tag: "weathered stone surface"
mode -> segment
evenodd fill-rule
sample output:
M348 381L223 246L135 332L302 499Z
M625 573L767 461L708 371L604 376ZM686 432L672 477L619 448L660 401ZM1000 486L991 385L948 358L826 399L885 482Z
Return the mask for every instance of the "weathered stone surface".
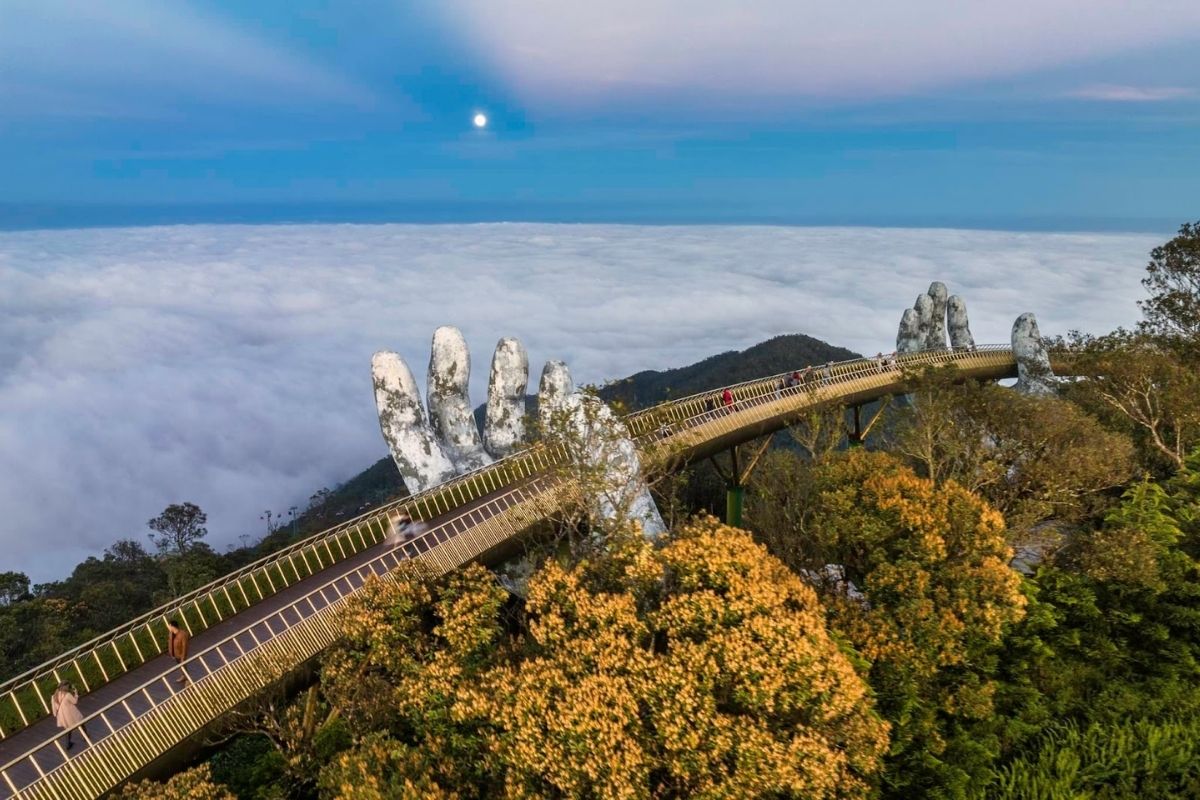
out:
M482 439L474 423L468 392L470 361L465 339L457 328L441 327L433 334L428 379L428 399L430 411L428 421L411 370L396 353L378 352L371 362L381 429L407 488L415 494L491 461L482 444L498 457L515 451L524 438L524 401L528 378L528 359L521 342L510 338L500 339L492 363L485 427ZM666 529L641 474L638 453L624 425L600 400L576 392L567 366L559 360L546 363L539 383L539 407L544 425L555 411L565 411L566 422L587 438L584 456L589 464L602 467L606 488L595 500L597 513L609 518L620 514L640 523L646 536L654 538Z
M969 320L965 302L959 295L949 297L947 304L947 320L951 347L958 349L969 349L974 348L975 344L969 325Z
M923 344L920 331L918 313L914 308L909 308L904 311L899 327L896 342L896 353L910 353L919 351Z
M926 349L929 341L933 320L933 299L927 294L923 293L917 297L913 307L917 314L918 324L919 349Z
M594 498L594 512L606 519L624 518L640 524L644 537L654 539L666 532L666 527L642 476L639 455L625 425L600 399L576 391L564 398L557 406L563 410L583 445L583 457L588 466L603 468L606 491Z
M497 459L511 454L525 438L524 420L525 410L525 399L528 383L528 358L524 347L516 338L506 337L499 340L492 359L483 436L486 451Z
M930 286L927 293L931 300L930 325L925 344L925 349L932 350L946 349L947 345L946 320L947 308L947 289L944 283L934 281Z
M562 360L550 360L545 363L539 382L538 401L538 415L540 424L545 431L549 429L551 415L567 397L575 392L574 384L567 365Z
M958 296L949 297L945 284L939 281L933 281L927 292L918 296L912 308L906 309L902 317L897 336L897 352L902 353L946 349L948 333L950 347L969 348L975 345L970 331L965 302Z
M428 423L416 384L410 369L397 353L377 352L372 359L372 377L381 431L403 481L410 492L423 491L456 475L454 465L439 443Z
M1014 388L1019 392L1031 395L1050 395L1055 393L1054 378L1046 345L1041 337L1035 315L1027 312L1019 316L1014 323L1011 334L1011 345L1018 367L1018 381Z
M431 428L460 472L466 472L492 462L484 451L479 431L474 420L468 389L470 370L470 356L464 337L459 329L449 326L441 326L433 334L428 374L427 393Z

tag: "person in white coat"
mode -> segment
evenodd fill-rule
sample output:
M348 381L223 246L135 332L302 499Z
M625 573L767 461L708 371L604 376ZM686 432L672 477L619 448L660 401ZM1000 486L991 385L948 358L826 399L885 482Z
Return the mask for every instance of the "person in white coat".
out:
M66 730L66 747L69 751L73 746L72 733L75 728L81 725L83 717L77 706L78 694L71 684L67 682L61 682L52 698L51 708L58 727Z

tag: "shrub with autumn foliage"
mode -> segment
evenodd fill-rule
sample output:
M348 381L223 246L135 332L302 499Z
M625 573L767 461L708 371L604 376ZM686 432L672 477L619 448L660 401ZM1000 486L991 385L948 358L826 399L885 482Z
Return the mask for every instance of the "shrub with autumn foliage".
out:
M208 764L203 764L175 775L165 783L146 781L128 784L115 794L116 800L237 800L236 796L221 784L213 782Z
M362 800L398 797L749 797L846 798L869 796L888 741L888 726L874 712L872 698L849 653L826 631L825 614L813 590L742 532L705 518L679 528L657 549L635 536L618 536L606 557L565 567L551 561L531 579L525 607L515 607L488 572L476 566L436 583L414 580L372 583L345 617L345 640L324 660L324 691L359 737L320 776L324 795Z
M1022 618L1026 602L1019 575L1008 566L1011 555L1001 514L952 480L936 486L890 455L853 450L811 468L795 464L763 473L748 511L753 526L767 546L795 569L811 576L820 590L832 627L846 636L871 664L869 675L883 715L895 724L886 787L895 796L957 795L987 778L991 757L989 743L978 741L969 728L992 714L996 683L990 671L1006 628Z

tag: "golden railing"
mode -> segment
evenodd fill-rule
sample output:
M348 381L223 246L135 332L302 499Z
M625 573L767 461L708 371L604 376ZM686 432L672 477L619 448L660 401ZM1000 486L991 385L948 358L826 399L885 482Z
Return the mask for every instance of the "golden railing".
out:
M412 558L436 575L452 570L504 543L552 511L538 479L489 500L329 580L248 627L202 649L177 668L145 682L85 717L79 731L84 745L79 753L69 757L59 735L26 751L0 768L0 796L54 800L77 800L103 794L240 703L279 680L287 670L308 660L332 643L337 635L336 619L351 594L370 576L385 578L403 562ZM173 684L184 668L192 679L180 689ZM18 781L13 775L21 769L33 782ZM269 636L255 634L261 627L271 632ZM392 510L389 519L394 522L401 512Z

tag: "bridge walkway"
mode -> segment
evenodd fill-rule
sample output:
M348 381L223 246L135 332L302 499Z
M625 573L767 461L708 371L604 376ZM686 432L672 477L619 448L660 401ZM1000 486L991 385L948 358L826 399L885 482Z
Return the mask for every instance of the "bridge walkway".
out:
M423 539L398 544L383 541L298 582L193 637L189 648L192 655L183 666L177 666L172 658L163 654L79 698L79 708L85 719L84 730L75 730L73 749L65 748L65 735L49 716L0 742L0 764L9 764L0 783L0 800L18 797L76 797L96 796L95 784L70 781L67 794L40 792L37 785L73 761L86 758L91 750L120 743L114 742L133 725L199 685L232 662L255 653L360 588L370 576L383 577L402 562L419 557L429 550ZM454 529L469 524L478 525L505 508L484 497L430 522L431 532ZM281 664L281 674L297 666L298 662ZM180 684L181 671L186 671L188 683Z

